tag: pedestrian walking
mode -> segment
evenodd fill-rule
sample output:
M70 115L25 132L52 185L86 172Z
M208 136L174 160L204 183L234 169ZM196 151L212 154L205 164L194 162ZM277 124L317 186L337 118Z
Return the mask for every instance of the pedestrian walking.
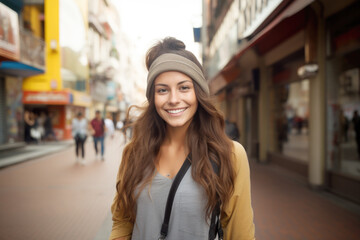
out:
M95 113L95 118L91 120L90 127L93 133L93 138L95 151L96 155L96 159L99 159L98 143L100 142L101 150L101 160L104 161L104 139L105 131L106 129L104 120L101 116L101 113L98 109Z
M75 141L75 143L76 162L80 162L82 164L84 164L85 151L84 150L84 144L87 138L87 134L88 126L87 120L84 117L82 112L78 112L76 117L72 121L72 135ZM80 161L79 158L79 150L80 148L82 160Z
M148 50L146 57L146 64L148 71L146 96L149 103L133 124L133 138L124 148L116 185L117 193L112 207L113 225L110 239L145 239L149 240L168 239L174 240L195 239L200 240L215 239L215 235L224 236L224 239L254 239L253 209L251 205L249 167L246 153L240 143L231 140L225 135L223 117L212 103L202 67L194 55L185 49L184 43L174 38L165 38Z
M104 121L104 122L106 129L106 136L111 138L112 140L113 138L115 133L115 129L114 122L111 117L111 113L107 113L106 117Z

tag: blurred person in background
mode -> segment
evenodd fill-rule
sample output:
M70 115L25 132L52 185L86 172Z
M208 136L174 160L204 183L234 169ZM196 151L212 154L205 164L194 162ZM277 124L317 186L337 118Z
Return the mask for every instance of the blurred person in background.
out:
M24 134L25 141L26 143L30 143L36 141L31 135L31 130L33 127L35 123L35 121L32 116L31 112L29 110L25 110L24 113L24 121L25 125Z
M353 113L353 116L352 121L355 133L355 137L356 141L358 155L358 159L360 159L360 117L357 110L356 109Z
M240 138L240 134L236 124L236 122L230 122L230 121L226 119L225 122L225 132L230 139L234 140L239 142Z
M104 161L104 150L105 152L104 143L104 139L106 128L104 120L101 116L101 113L98 109L95 113L95 118L91 120L90 125L91 131L92 129L92 134L94 143L94 147L96 155L96 159L99 159L98 143L100 142L101 148L101 160Z
M223 229L224 239L254 239L253 209L251 205L249 167L246 153L240 143L230 140L226 135L224 129L225 125L223 116L219 113L211 100L209 90L202 67L194 55L185 49L184 43L174 38L165 38L150 49L146 56L146 66L149 71L146 95L148 102L142 113L133 124L133 136L123 152L116 188L117 192L112 208L113 224L110 240L134 239L156 240L166 235L162 227L166 203L173 180L179 172L183 172L184 166L191 166L182 179L175 195L169 222L167 238L173 240L195 239L200 240L214 239L219 226ZM221 212L221 224L211 220ZM210 228L215 231L210 233Z
M43 111L41 111L37 119L38 119L38 128L37 128L40 133L41 137L41 140L44 140L45 136L45 130L44 125L46 118L46 113Z
M45 140L53 140L57 141L56 135L53 129L53 125L52 123L54 115L53 112L50 111L47 115L44 123L45 135Z
M116 129L121 130L123 133L123 129L124 125L123 121L119 119L116 124Z
M349 120L346 115L345 116L342 112L342 115L340 117L341 130L344 142L348 142L348 133L349 127L350 123L349 125Z
M72 121L72 135L75 141L75 146L76 160L77 164L79 161L81 162L79 163L84 164L85 151L84 150L84 144L87 138L87 134L88 126L87 120L84 117L82 112L78 112L76 117ZM79 150L80 148L82 160L81 161L79 159Z
M106 136L109 137L110 135L111 139L114 137L115 130L114 121L112 120L111 113L108 112L106 115L106 117L104 121L104 122L106 129Z
M30 129L31 141L35 141L33 142L38 143L41 141L41 128L39 128L38 115L31 111L29 116L30 116L29 118L32 124Z

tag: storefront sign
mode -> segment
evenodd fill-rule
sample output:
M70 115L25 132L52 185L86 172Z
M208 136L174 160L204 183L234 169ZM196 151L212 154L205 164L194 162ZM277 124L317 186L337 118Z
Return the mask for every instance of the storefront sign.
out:
M26 104L36 104L61 105L70 104L71 102L71 95L69 92L63 91L46 92L28 91L24 91L23 98L23 103Z
M73 92L73 105L78 106L90 107L92 102L92 100L90 96L88 94L79 92Z
M238 35L239 39L247 37L253 33L264 21L279 5L283 0L270 0L266 1L252 0L239 0L239 7L238 30Z
M18 14L14 11L5 5L0 2L0 55L10 60L19 61L20 57L19 31Z
M230 31L230 30L234 28L234 25L236 28L236 19L237 19L239 15L238 6L238 1L233 1L232 5L230 6L229 10L224 19L222 24L220 26L213 38L213 39L210 44L209 50L210 50L209 54L211 58L218 50L223 43L223 41L227 39L227 36ZM237 39L235 39L235 43L237 44Z

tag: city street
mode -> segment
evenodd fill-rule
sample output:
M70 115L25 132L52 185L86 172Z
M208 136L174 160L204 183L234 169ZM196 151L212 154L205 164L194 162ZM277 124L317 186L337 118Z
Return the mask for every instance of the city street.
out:
M90 240L107 239L111 228L110 206L115 192L115 180L123 146L123 138L118 134L113 140L107 139L105 153L105 162L95 159L91 138L87 140L86 151L86 165L75 164L74 146L56 153L5 168L0 170L0 239L9 240L25 239L30 240L41 240L45 239L58 240ZM360 238L360 222L359 207L339 199L330 194L316 192L309 189L305 180L272 164L264 165L251 161L251 170L253 207L255 212L256 238L262 240L355 240Z
M25 239L41 240L45 239L58 240L62 239L73 240L81 240L94 239L106 218L110 213L110 207L115 191L115 184L117 169L119 165L123 146L121 137L117 135L113 140L107 139L105 151L105 162L95 159L91 137L87 141L86 148L86 165L75 164L74 146L60 152L5 168L0 171L0 239L8 240Z

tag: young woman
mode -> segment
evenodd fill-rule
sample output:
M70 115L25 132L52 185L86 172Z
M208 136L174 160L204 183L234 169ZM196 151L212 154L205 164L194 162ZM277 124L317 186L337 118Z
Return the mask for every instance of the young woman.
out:
M146 64L149 71L146 95L148 100L148 105L134 124L132 139L124 150L118 176L116 197L112 206L113 224L110 239L123 240L159 240L167 199L172 182L187 157L191 155L191 165L180 183L175 195L169 222L167 240L207 240L209 236L209 226L212 213L219 200L221 204L221 223L225 240L247 240L254 239L253 211L251 205L249 167L245 150L239 143L231 141L224 132L224 120L210 100L208 87L201 65L193 54L185 49L184 43L174 38L166 38L147 51ZM217 166L218 174L214 171L213 164Z
M84 157L85 153L84 148L84 144L87 138L87 134L88 126L87 120L84 117L82 112L78 112L76 117L72 121L72 135L75 141L76 147L75 145L76 157L76 162L79 162L79 148L81 151L81 155L82 159L81 164L84 164Z

